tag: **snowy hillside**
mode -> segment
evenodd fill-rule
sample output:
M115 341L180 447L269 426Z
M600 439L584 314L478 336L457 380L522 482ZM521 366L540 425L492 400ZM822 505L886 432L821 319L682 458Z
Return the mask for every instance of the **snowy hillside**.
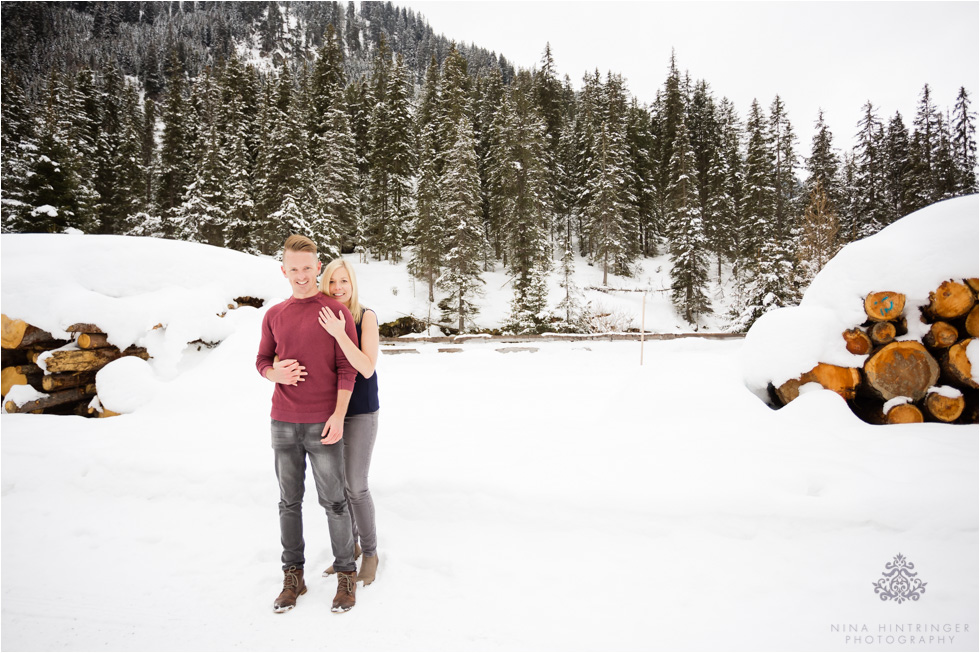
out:
M836 393L810 392L780 411L772 411L743 385L740 341L689 339L646 343L642 367L636 342L536 343L536 352L502 353L494 342L468 342L460 353L442 353L438 344L399 343L416 354L382 355L378 367L382 417L370 483L378 511L380 570L375 584L358 590L356 609L341 617L327 614L337 582L318 575L330 563L325 518L313 499L305 503L309 591L288 614L273 614L271 604L281 587L276 487L267 427L272 387L253 368L264 308L241 307L217 318L235 296L283 299L289 290L275 262L199 245L118 237L2 235L2 311L54 331L81 319L104 325L117 345L141 341L153 352L153 380L131 413L107 419L30 415L2 415L2 646L3 650L973 650L978 647L978 440L976 427L927 424L875 428L856 419ZM397 266L373 262L358 267L364 298L386 321L427 308L425 291ZM927 589L917 600L883 600L873 588L899 553L912 563ZM511 295L503 273L488 274L484 326L500 324ZM647 295L647 330L682 330L663 292ZM639 318L639 294L593 292L589 299ZM659 289L666 273L663 261L648 261L637 279L612 281ZM580 286L593 285L601 272L579 263ZM185 346L197 338L221 343L211 349ZM893 631L897 624L922 626L918 633Z

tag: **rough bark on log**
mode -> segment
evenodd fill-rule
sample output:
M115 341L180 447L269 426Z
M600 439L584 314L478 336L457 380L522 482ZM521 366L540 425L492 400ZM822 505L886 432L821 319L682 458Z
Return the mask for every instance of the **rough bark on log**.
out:
M77 372L96 370L117 359L126 356L137 356L145 360L150 357L144 348L131 347L124 351L114 347L86 350L61 350L55 351L44 361L48 373Z
M890 291L879 291L881 292L870 293L865 299L865 311L868 318L874 321L888 321L896 319L901 315L905 308L906 298L904 294Z
M969 313L965 321L965 330L968 335L973 338L978 337L978 312L979 306L974 306L972 310Z
M83 333L78 336L76 342L81 349L92 349L110 346L107 339L107 335L103 333Z
M4 368L0 372L0 394L5 396L13 386L20 385L30 385L40 391L43 374L42 370L35 365L26 364L24 365L12 366Z
M104 333L104 330L100 327L94 324L86 323L75 323L66 328L65 330L70 333Z
M95 396L96 390L94 383L90 385L54 392L47 396L33 401L27 402L18 407L15 402L9 401L5 403L5 408L8 413L25 413L73 402L80 401L88 397Z
M844 331L842 335L846 343L846 348L848 352L857 355L865 355L870 353L873 347L872 339L860 328L855 328Z
M886 345L868 359L864 367L865 375L871 388L886 401L899 396L906 396L917 402L925 396L929 388L935 385L940 373L939 365L922 344L914 341L898 341Z
M895 324L891 322L877 322L869 328L869 335L872 341L878 345L884 345L890 343L895 339L897 332Z
M948 423L957 420L963 412L966 404L965 398L961 395L957 397L948 397L935 392L930 392L923 403L926 412L933 418L939 421Z
M52 341L56 340L50 333L29 324L22 320L10 318L3 313L2 318L2 325L0 325L0 347L7 349L21 349L37 343Z
M972 290L966 284L950 280L942 283L936 291L929 294L930 303L925 310L929 315L939 319L952 319L966 314L976 304L976 298Z
M853 399L861 379L859 369L836 366L824 363L820 363L811 370L803 374L797 379L791 379L775 389L776 396L784 405L797 398L801 386L813 382L818 383L826 389L836 392L846 400Z
M942 369L948 376L952 380L960 384L974 389L978 388L978 383L972 379L972 366L967 354L967 348L974 339L970 338L961 341L950 347L942 360Z
M886 423L891 424L897 424L920 423L924 422L924 417L921 411L913 404L905 403L892 407L886 415Z
M939 349L944 349L949 347L956 343L959 338L958 330L952 325L944 321L938 321L931 324L929 330L923 338L923 342L929 347Z
M49 392L90 384L95 382L96 371L90 371L88 372L65 373L55 374L45 374L42 378L42 391Z

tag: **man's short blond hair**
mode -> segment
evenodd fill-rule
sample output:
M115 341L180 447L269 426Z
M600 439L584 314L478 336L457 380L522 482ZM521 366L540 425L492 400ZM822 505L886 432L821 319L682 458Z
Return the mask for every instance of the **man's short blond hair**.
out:
M288 237L284 244L284 251L307 252L317 254L317 247L313 240L305 236L293 234Z

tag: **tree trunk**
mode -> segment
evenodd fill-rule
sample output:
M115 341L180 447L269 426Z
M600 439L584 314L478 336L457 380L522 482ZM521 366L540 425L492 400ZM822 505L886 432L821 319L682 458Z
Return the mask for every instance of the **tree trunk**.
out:
M90 384L95 382L96 371L56 374L47 374L42 377L42 389L47 392L60 390Z
M110 346L107 339L107 335L103 333L83 333L78 336L76 342L81 349L93 349Z
M937 319L950 319L962 316L969 312L976 302L976 298L972 290L966 284L949 280L942 283L937 290L929 294L930 305L923 311Z
M957 397L947 397L935 392L930 392L923 403L924 408L930 416L938 421L949 423L954 421L960 417L964 410L966 402L962 394Z
M871 388L886 401L899 396L909 397L914 401L922 400L930 387L934 386L939 377L940 370L939 365L922 344L914 341L890 342L868 359L864 367L865 375Z
M38 343L57 341L50 333L29 324L22 320L10 318L4 314L0 314L2 318L2 326L0 326L0 346L5 349L22 349Z
M799 396L799 390L802 385L814 382L841 395L846 400L853 399L861 379L860 371L856 368L850 368L821 363L797 379L791 379L775 390L778 399L785 405Z
M901 315L905 308L906 298L904 294L890 291L882 291L873 293L866 296L864 305L866 314L868 318L874 321L888 321L896 319Z
M124 356L137 356L145 360L149 358L145 348L131 347L124 351L114 347L86 350L55 350L45 360L45 367L49 374L68 372L80 372L96 370L115 360Z
M848 352L857 355L866 355L870 353L873 347L872 339L860 328L855 328L844 331L842 335L846 343L846 348Z
M24 413L52 407L89 398L96 395L96 389L94 383L90 385L54 392L47 396L33 401L27 402L18 407L15 402L9 401L5 403L5 408L8 413Z

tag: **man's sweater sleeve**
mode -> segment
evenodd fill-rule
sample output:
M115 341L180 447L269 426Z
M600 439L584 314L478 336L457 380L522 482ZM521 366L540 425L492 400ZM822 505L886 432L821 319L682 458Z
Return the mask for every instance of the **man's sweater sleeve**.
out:
M358 371L353 367L344 354L340 345L335 339L334 341L336 368L337 368L338 390L353 390ZM345 330L348 336L355 346L359 347L359 342L353 317L349 311L345 306L340 306L346 323Z
M261 375L265 377L266 371L273 366L275 353L276 342L270 324L270 316L268 312L263 318L261 336L258 353L256 357L256 367Z

